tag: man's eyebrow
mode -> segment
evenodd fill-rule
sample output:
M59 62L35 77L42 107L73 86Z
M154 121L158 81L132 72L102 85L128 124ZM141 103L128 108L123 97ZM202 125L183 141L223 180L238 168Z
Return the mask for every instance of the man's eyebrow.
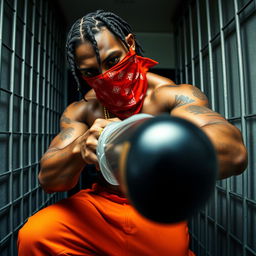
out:
M81 71L93 71L97 70L98 72L98 68L81 68L77 67L78 70Z
M120 52L119 50L114 50L116 51L112 51L102 62L105 62L110 59L114 56L121 53Z
M121 53L121 51L117 50L115 50L111 52L102 62L102 63L107 61L116 55ZM78 70L81 71L94 71L99 69L97 68L91 68L93 67L87 68L81 68L77 67Z

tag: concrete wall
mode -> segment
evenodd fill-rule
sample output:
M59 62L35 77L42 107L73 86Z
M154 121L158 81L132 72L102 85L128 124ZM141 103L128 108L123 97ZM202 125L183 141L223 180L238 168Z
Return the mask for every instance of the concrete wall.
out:
M155 67L162 68L171 69L175 69L175 54L174 50L175 46L174 41L174 34L168 33L138 33L140 32L136 33L136 37L143 47L145 51L144 56L147 57L151 58L159 62L159 64Z

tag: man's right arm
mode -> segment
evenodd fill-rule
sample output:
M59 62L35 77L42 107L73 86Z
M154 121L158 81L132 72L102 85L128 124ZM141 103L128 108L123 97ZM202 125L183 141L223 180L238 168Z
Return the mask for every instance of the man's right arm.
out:
M86 163L81 154L79 144L83 138L87 136L88 131L88 127L85 123L78 121L77 115L82 114L84 106L79 103L74 103L69 105L62 115L60 121L60 125L61 129L59 133L52 141L48 149L42 157L40 163L41 167L38 178L41 185L46 192L50 193L60 191L66 191L70 189L76 185L79 179L80 173L85 168Z

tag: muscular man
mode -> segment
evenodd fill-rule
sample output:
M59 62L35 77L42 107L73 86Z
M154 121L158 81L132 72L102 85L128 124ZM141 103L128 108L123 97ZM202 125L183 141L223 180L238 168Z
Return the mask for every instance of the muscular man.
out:
M198 88L188 84L177 85L171 80L146 71L157 63L147 58L141 57L142 50L128 24L118 16L110 12L98 11L88 14L75 22L69 33L67 43L67 54L71 69L79 87L84 85L79 82L83 78L92 88L81 101L75 102L67 107L60 120L61 131L53 140L41 160L41 170L39 174L39 181L45 191L49 193L69 190L75 186L86 164L95 164L99 170L98 161L95 152L100 132L108 123L121 120L140 112L155 115L166 113L189 120L202 129L209 137L216 149L219 162L219 179L241 174L247 166L247 153L243 143L240 131L234 126L229 123L220 115L209 108L207 98ZM119 190L106 184L99 177L99 182L93 185L92 189L83 190L71 197L40 211L29 219L19 233L18 246L20 255L162 255L185 256L194 254L188 248L189 240L186 222L164 225L153 223L141 217L133 208Z

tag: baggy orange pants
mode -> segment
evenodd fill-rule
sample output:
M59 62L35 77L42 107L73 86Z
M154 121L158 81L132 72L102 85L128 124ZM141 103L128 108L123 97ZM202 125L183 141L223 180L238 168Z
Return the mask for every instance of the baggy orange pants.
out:
M18 241L18 248L19 256L61 255L89 255L130 256L196 256L188 249L189 241L189 237L187 223L183 222L177 224L167 225L157 224L149 221L139 215L130 204L129 205L126 199L113 194L97 190L96 186L92 189L82 190L76 194L55 204L45 208L29 218L27 222L19 232Z

